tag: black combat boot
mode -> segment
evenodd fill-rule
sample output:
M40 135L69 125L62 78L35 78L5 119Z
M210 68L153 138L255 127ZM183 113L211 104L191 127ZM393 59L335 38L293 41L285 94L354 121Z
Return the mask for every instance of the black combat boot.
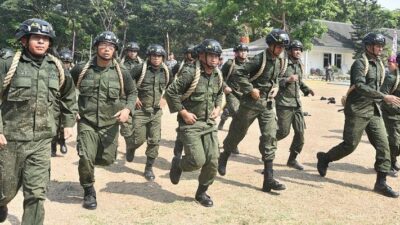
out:
M180 162L181 158L176 156L174 156L171 163L170 175L169 173L170 179L172 184L178 184L182 173L182 169L180 167Z
M95 209L97 208L96 193L96 192L93 186L89 186L91 187L85 187L84 190L84 196L83 207L87 209Z
M135 154L135 150L137 150L127 146L126 149L126 159L128 162L132 162L134 160Z
M0 223L2 223L7 219L8 213L8 209L7 205L3 206L0 206Z
M233 149L231 153L233 154L237 154L235 155L240 154L238 147L235 147L237 148Z
M374 191L387 197L397 198L399 197L399 193L394 191L391 187L386 184L386 176L387 174L383 172L377 172L377 179L374 187Z
M224 151L220 154L220 156L218 160L218 173L222 176L224 176L226 173L226 168L228 159L230 155L230 152Z
M62 154L66 154L68 150L66 145L64 137L61 137L60 142L60 151Z
M328 166L331 161L328 156L327 153L322 152L318 152L317 155L318 162L317 163L317 168L320 175L320 176L325 177L327 172Z
M181 158L183 150L183 145L182 141L181 141L177 139L175 142L174 151L174 156L176 156L180 158Z
M304 170L304 166L296 160L296 158L298 154L298 153L291 151L287 162L287 166L298 170Z
M57 153L57 142L53 140L51 143L51 157L56 157L57 156L56 151Z
M206 194L206 192L208 188L208 186L199 184L198 188L196 192L195 198L197 202L199 202L202 206L207 207L211 207L213 206L213 202L210 197L210 196Z
M280 183L276 180L273 177L273 161L271 160L266 160L268 161L264 161L264 179L263 184L262 191L266 192L270 192L272 190L285 190L286 188L286 186L285 185Z
M224 118L222 115L221 118L221 119L218 125L218 130L223 130L223 127L227 119L228 118Z
M144 177L149 181L153 181L155 179L155 175L154 174L152 168L155 161L155 159L150 157L147 157L147 160L144 172Z

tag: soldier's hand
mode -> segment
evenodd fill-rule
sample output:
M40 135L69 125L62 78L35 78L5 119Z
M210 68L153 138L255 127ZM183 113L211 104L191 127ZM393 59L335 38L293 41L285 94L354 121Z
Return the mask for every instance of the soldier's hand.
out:
M186 124L191 125L195 123L197 119L196 115L187 111L188 110L184 109L179 112L179 113L182 117Z
M274 88L272 88L268 95L268 98L271 99L275 98L275 97L277 94L279 89L276 87Z
M221 110L220 106L218 106L214 108L210 116L211 119L216 119L219 115Z
M163 109L166 105L167 103L165 99L163 98L161 98L159 104L161 106L159 107Z
M251 96L254 100L258 100L260 97L260 91L258 89L254 88L252 88L254 89L250 92Z
M0 134L0 149L2 149L7 145L7 141L4 135L5 134Z
M123 123L127 122L129 118L130 110L126 108L125 108L121 110L116 113L113 117L115 117L116 118L118 122Z
M79 121L81 118L79 114L77 112L76 117L76 121Z
M298 81L298 75L294 74L292 75L291 75L287 78L287 82L292 83Z
M227 95L231 93L232 91L232 89L230 87L226 86L223 91L224 91L225 95Z
M73 128L71 127L64 127L64 139L66 140L70 138L71 136L72 138L73 132Z
M396 96L392 95L385 95L383 100L388 104L394 105L400 107L400 98Z
M142 103L138 97L135 104L135 109L141 109L142 105Z

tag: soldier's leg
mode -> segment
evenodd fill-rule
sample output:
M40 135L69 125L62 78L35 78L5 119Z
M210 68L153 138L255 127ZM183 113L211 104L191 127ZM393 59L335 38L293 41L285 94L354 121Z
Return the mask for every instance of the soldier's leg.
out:
M327 153L322 152L318 152L317 155L318 160L317 167L319 174L323 177L326 175L327 169L330 162L339 160L350 154L355 150L359 143L361 139L362 135L370 120L370 118L366 118L353 116L345 115L345 121L343 135L343 142L329 150Z
M58 134L52 138L51 145L51 157L56 157L57 155L57 148L58 138Z
M234 116L229 128L228 134L223 143L224 151L220 155L218 162L218 173L223 177L226 173L226 167L228 159L233 149L236 149L241 140L242 141L246 134L248 129L260 112L241 106L240 105L238 112Z
M61 125L59 129L59 135L58 135L59 137L60 151L62 154L66 154L68 150L66 144L66 142L64 136L64 127Z
M218 132L214 131L203 135L203 145L206 158L205 163L202 168L199 177L199 185L195 197L198 202L205 207L209 207L213 206L213 202L210 197L206 192L208 188L213 182L216 176L217 172L218 154L219 154L218 147L218 140L217 133Z
M154 180L155 178L152 168L156 158L157 158L159 150L159 143L161 139L161 124L162 110L158 110L155 115L152 116L151 120L147 125L147 143L146 154L147 158L146 165L144 173L145 178L148 180Z
M218 130L223 130L223 127L226 121L229 117L229 110L227 106L226 105L223 109L223 111L220 117L220 121L218 125Z
M4 149L0 150L0 223L6 220L8 212L7 205L16 195L22 183L22 179L21 172L23 167L25 156L25 148L26 143L17 142L9 141Z
M257 118L259 122L259 125L261 133L260 141L259 146L259 150L262 156L262 160L264 161L264 178L262 190L266 192L270 192L272 190L282 190L286 189L285 185L280 183L274 179L273 172L273 161L275 157L275 154L277 146L276 134L277 128L277 124L275 115L274 111L272 107L269 107L263 111Z
M377 179L373 190L385 196L395 198L399 197L399 193L392 190L392 189L386 182L386 176L389 171L391 167L389 143L387 137L387 133L384 124L383 119L379 116L374 116L366 128L366 132L371 140L373 140L375 144L376 154L375 169L377 172Z
M34 224L36 225L43 224L45 211L44 210L44 201L46 198L46 192L49 180L50 170L50 158L49 151L51 139L46 139L35 142L31 142L31 148L25 160L24 167L22 171L22 184L23 188L24 200L23 206L24 210L21 225L27 225Z
M183 144L181 140L180 139L179 133L177 130L177 135L174 147L174 156L181 158L180 157L182 156L183 148Z
M278 122L277 120L278 128L276 136L277 141L279 141L283 139L289 135L290 131L291 125L294 120L295 115L293 107L284 107L278 106L276 107L277 113Z
M180 163L180 167L182 171L189 172L193 171L198 170L203 167L203 166L206 161L206 159L203 144L203 135L201 134L201 130L193 129L189 129L185 131L180 131L181 133L182 140L184 147L184 154Z
M112 164L116 160L118 144L118 139L119 135L118 132L119 126L117 125L112 125L101 129L97 131L98 135L99 136L101 145L99 147L97 152L95 161L94 165L108 166Z
M136 149L140 147L146 140L146 129L147 131L146 124L148 123L149 119L149 114L142 112L136 112L133 119L133 132L131 136L126 138L125 138L127 146L126 147L126 159L129 163L133 161Z
M229 111L229 116L232 117L238 112L240 104L240 100L233 94L230 94L229 97L229 103L228 107ZM236 148L232 149L231 152L231 153L236 154L240 154L238 147L237 145Z
M397 156L399 156L400 152L399 145L400 147L400 121L398 120L389 119L386 115L383 116L384 120L386 129L388 134L388 138L390 150L391 160L392 170L395 171L399 171L400 168L397 162Z
M305 123L303 113L301 109L302 108L297 108L296 110L295 108L294 116L292 124L294 132L294 135L293 140L290 147L290 153L287 164L290 167L292 167L299 170L303 170L304 168L296 159L297 155L302 151L304 144L304 135Z

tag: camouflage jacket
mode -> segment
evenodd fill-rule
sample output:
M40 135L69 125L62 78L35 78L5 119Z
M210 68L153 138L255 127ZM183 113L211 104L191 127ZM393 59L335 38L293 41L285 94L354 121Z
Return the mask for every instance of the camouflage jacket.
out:
M246 62L240 62L239 60L235 59L230 59L222 66L221 70L224 78L224 87L228 86L232 89L232 93L236 96L238 97L242 96L243 93L240 92L240 86L238 82L238 77L236 76L234 76L236 68L243 65ZM231 68L231 67L234 61L235 63L235 64L231 71ZM229 73L230 71L230 75Z
M55 110L59 107L60 114L64 127L74 127L77 108L76 103L75 87L69 73L65 69L65 80L63 86L60 88L59 72L54 61L47 56L39 63L33 60L24 52L20 59L15 73L9 85L4 89L3 84L5 76L11 65L13 57L0 60L0 93L3 93L1 106L0 127L0 133L4 134L7 140L22 141L35 141L55 136L56 132L56 124L55 120L58 119Z
M300 64L301 62L297 60L293 60L289 57L288 66L284 75L279 78L279 90L277 95L275 98L277 106L296 107L301 107L300 94L300 90L305 94L303 95L308 95L310 90L308 86L303 82L303 73L302 68ZM288 77L294 74L298 75L298 81L291 83L287 82Z
M397 77L400 76L399 71L400 70L396 70L386 76L380 90L384 94L389 94L394 95L398 97L400 97L400 85L397 84L397 87L395 87L396 83L396 79L400 79ZM382 101L381 106L384 116L386 116L390 119L396 120L400 120L400 109L398 106L390 105Z
M83 78L79 88L79 93L78 104L80 117L92 126L101 127L109 126L118 123L116 118L112 117L119 111L125 108L130 109L132 116L134 112L134 106L136 99L136 88L135 84L129 75L128 71L121 67L123 78L125 96L121 96L121 88L118 74L115 66L112 62L108 67L104 68L97 66L96 59L94 59ZM75 84L86 62L77 64L71 71L71 74L75 82Z

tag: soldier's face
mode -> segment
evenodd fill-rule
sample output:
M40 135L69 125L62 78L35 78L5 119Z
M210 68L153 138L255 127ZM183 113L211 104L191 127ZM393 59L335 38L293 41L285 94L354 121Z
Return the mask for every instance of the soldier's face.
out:
M394 62L388 62L388 67L389 71L393 72L394 71L398 68L398 64Z
M113 57L115 50L116 49L114 44L106 42L100 42L98 45L97 51L97 55L104 60L111 60Z
M37 56L41 56L45 55L50 45L50 40L48 36L33 34L32 34L28 40L25 36L21 39L22 45L28 49L31 54Z
M128 50L127 52L127 56L131 59L136 59L136 58L138 54L138 52L136 51Z
M283 51L284 50L284 46L282 45L271 45L271 50L270 50L272 54L276 57L280 55Z
M210 53L201 53L200 56L201 61L207 65L208 67L212 68L216 68L220 63L220 56L218 54Z
M236 53L237 57L238 57L243 60L247 58L248 54L248 51L245 51L241 50Z
M159 55L151 55L150 57L150 61L151 65L155 67L159 67L162 64L163 60L163 56Z
M302 52L300 48L295 48L291 49L291 54L293 58L298 59L301 57Z
M372 54L377 57L381 55L383 51L384 46L382 45L369 45L368 47L367 45L367 50Z

